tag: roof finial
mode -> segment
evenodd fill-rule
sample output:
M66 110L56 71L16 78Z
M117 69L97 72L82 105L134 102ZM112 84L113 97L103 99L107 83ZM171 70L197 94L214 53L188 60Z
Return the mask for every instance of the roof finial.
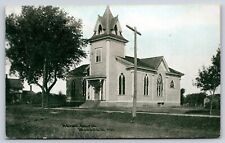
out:
M109 16L113 17L112 12L111 14L110 6L108 4L107 6L103 16L106 15L104 16Z
M106 9L110 9L110 6L108 4Z

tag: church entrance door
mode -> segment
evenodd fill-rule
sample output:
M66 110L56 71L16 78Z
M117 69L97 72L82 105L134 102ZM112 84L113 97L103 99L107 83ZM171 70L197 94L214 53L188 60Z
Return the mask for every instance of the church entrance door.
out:
M89 82L93 88L93 97L92 95L93 98L91 99L96 100L102 100L100 99L102 86L102 81L98 79L93 79L95 80L90 80L90 82Z
M99 91L95 91L94 94L94 100L99 100L99 94L100 92Z

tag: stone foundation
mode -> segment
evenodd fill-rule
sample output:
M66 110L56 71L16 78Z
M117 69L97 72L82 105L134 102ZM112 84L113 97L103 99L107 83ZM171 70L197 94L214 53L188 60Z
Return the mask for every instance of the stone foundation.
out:
M174 103L170 102L149 102L151 103L147 102L137 102L137 107L169 107L176 106L180 106L180 103L172 102ZM101 101L99 104L100 107L131 107L133 106L133 102L113 102Z

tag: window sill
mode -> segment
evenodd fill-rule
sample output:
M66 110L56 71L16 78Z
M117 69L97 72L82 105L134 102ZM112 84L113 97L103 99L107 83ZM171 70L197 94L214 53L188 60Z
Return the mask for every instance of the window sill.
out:
M101 61L97 62L95 62L95 64L99 64L103 62Z

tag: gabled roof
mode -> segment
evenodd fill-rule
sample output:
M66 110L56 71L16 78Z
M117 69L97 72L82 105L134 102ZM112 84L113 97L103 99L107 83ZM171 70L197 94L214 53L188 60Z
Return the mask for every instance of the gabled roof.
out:
M8 86L10 87L8 88L16 89L20 90L23 89L23 84L21 80L19 79L13 79L7 78L6 80L8 81L6 81Z
M68 76L84 76L88 74L87 71L89 67L89 64L86 64L82 65L76 68L68 73Z
M138 67L145 67L150 68L148 67L150 66L145 63L140 60L142 59L137 58L137 63ZM119 57L133 64L134 62L134 57L126 56L123 58L124 57Z
M163 56L161 56L157 57L145 58L141 59L137 58L137 64L138 68L145 68L150 69L154 71L156 71L158 68L160 64L164 59ZM173 69L169 67L168 66L169 72L166 73L170 75L172 75L183 76L184 74ZM133 64L134 64L134 57L126 56L124 57L118 57L120 58Z
M170 72L173 73L183 76L184 74L169 67Z
M160 64L163 59L163 56L157 56L159 57L154 57L141 59L142 62L146 64L150 67L156 70Z

